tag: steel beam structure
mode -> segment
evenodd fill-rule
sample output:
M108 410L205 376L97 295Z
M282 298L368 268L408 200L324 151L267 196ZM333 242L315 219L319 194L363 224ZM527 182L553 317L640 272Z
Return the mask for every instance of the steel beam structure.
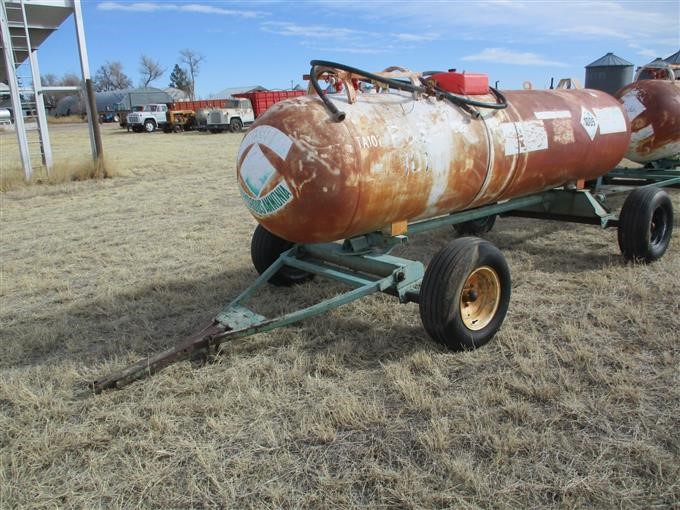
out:
M47 91L84 91L84 87L42 87L38 55L38 47L50 33L58 29L69 16L73 14L83 84L90 79L90 74L80 0L2 0L0 12L0 32L4 58L0 65L0 78L7 78L14 115L14 122L24 176L27 181L32 178L33 168L24 118L21 93L30 93L34 97L37 116L42 162L48 173L53 165L53 159L43 95ZM95 162L100 155L95 140L96 114L87 102L87 111L92 155ZM29 62L32 82L30 87L20 87L16 70L25 60ZM24 41L20 44L15 44L13 38Z

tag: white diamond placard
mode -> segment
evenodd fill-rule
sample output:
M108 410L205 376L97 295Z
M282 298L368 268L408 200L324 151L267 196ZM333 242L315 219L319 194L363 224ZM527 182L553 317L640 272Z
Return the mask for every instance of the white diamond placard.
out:
M597 118L594 113L582 107L581 110L581 117L580 122L583 127L588 134L591 140L593 140L597 132L598 128L598 122Z

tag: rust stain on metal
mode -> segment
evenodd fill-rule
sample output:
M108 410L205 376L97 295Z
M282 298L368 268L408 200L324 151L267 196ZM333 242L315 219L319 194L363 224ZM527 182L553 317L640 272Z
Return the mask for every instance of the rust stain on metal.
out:
M572 125L572 122L568 119L555 119L552 121L553 129L553 142L557 144L561 144L563 145L575 143L574 132Z

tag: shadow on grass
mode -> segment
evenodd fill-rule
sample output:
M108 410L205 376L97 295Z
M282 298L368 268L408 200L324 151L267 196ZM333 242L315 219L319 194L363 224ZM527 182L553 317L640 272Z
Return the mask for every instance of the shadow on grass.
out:
M220 310L255 279L256 273L249 267L241 267L198 280L180 279L107 296L85 304L52 306L43 313L25 317L0 317L4 324L0 337L4 349L0 367L28 366L66 358L94 364L116 357L142 358L168 348L207 325ZM419 326L407 326L397 320L387 325L377 319L352 316L352 309L342 308L337 313L302 322L291 328L292 334L268 333L266 339L267 347L302 341L302 349L322 352L335 341L349 342L363 364L376 364L386 357L407 355L421 349L440 349ZM534 228L523 229L523 224L510 224L502 224L486 237L504 252L526 252L533 260L533 268L554 274L598 270L616 263L618 259L607 253L589 252L586 247L566 246L560 251L540 240L555 234L555 225L538 225ZM269 318L318 302L343 288L319 278L314 282L293 289L265 287L254 300L255 310ZM403 256L425 260L455 237L432 233L421 236L413 242L422 244ZM264 348L261 339L252 343L255 349ZM249 341L237 340L241 346ZM390 306L399 307L395 300ZM416 319L410 315L411 324Z
M595 226L542 220L532 220L511 218L498 221L492 231L480 236L490 242L507 255L512 253L525 254L531 258L533 268L544 272L566 274L604 269L611 266L623 266L624 262L620 255L616 242L604 253L602 244L608 242L596 236L597 242L593 242L593 233L597 236L604 231ZM415 237L412 241L416 246L419 242L429 247L427 253L419 248L415 250L416 254L430 258L456 238L457 234L444 228L436 231ZM559 241L567 233L575 233L577 237L583 229L582 242Z
M101 364L113 358L143 358L165 350L207 326L218 312L250 284L256 277L255 271L245 267L231 271L226 271L206 279L177 281L147 287L127 293L115 294L92 302L65 307L50 307L46 313L30 317L2 318L5 326L0 333L0 343L5 349L0 368L16 368L55 362L64 359L77 360L84 364ZM372 321L352 317L351 311L339 311L341 318L324 316L309 319L283 329L283 333L266 333L249 342L249 338L234 340L238 352L280 347L294 341L302 350L312 353L324 353L340 338L351 343L350 349L357 354L362 364L378 365L387 356L403 355L426 346L436 346L421 328L391 327L378 342L367 343L361 333L371 331ZM326 280L317 280L295 288L263 287L247 305L268 318L313 304L346 288L338 284L325 285ZM395 298L393 306L400 306Z

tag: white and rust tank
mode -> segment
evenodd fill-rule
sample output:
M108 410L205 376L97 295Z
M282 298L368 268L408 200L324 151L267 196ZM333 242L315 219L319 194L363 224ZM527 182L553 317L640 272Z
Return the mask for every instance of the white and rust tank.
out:
M277 103L258 119L243 140L238 153L237 178L242 197L255 219L273 234L293 242L313 243L339 240L415 220L433 217L546 190L580 179L592 179L606 173L620 161L628 147L631 132L621 104L609 94L594 89L541 91L533 90L504 92L509 106L501 110L479 109L480 117L447 101L400 92L358 94L355 103L339 93L327 97L346 114L344 120L335 122L318 96L304 96ZM495 95L474 96L477 101L495 102Z
M648 74L638 73L639 76L647 76L649 79L640 79L624 87L616 93L616 97L620 100L624 107L631 125L631 140L625 157L639 163L647 163L660 160L677 158L680 154L680 81L675 80L671 69L670 74L662 74L663 69L656 69L646 70Z

